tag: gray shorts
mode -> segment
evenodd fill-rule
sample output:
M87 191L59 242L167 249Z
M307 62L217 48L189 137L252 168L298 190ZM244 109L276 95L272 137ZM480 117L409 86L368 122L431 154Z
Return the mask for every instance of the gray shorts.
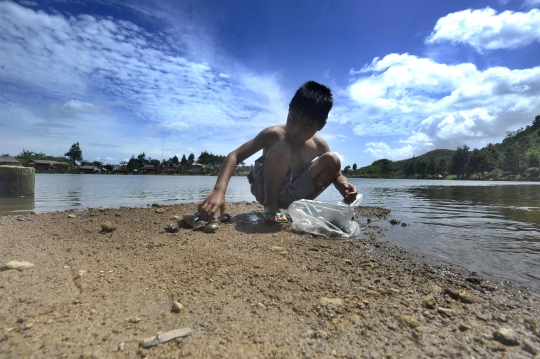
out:
M294 201L307 198L313 196L316 192L310 173L310 167L305 168L296 178L293 178L293 173L292 168L290 165L284 180L280 187L278 194L278 204L279 208L287 208ZM265 200L263 178L263 172L265 155L264 155L255 161L254 168L247 177L251 185L251 192L259 203L263 204Z

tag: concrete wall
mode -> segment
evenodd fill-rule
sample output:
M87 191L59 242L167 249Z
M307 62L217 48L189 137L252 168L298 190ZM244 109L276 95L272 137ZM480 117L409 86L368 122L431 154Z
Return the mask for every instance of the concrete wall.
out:
M30 196L34 196L35 182L35 172L34 168L17 166L0 165L0 196L3 197Z

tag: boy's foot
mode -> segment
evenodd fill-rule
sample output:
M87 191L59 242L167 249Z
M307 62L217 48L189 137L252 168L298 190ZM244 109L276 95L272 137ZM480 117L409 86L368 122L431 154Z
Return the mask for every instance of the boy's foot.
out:
M276 211L265 211L260 214L262 219L267 222L278 223L283 223L288 222L288 220L286 214L282 212Z

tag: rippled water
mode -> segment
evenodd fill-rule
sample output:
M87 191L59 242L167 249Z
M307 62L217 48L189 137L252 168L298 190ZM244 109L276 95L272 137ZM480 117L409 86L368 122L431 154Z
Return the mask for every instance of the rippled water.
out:
M381 221L379 225L389 228L388 239L406 248L445 262L460 266L498 280L506 280L529 287L540 293L540 183L469 181L392 180L374 179L349 179L364 196L363 205L381 206L391 209L393 218L409 223L409 227L391 226L388 221ZM79 175L62 175L36 174L35 200L21 199L12 200L0 199L0 215L26 213L30 211L45 212L75 208L135 206L141 207L154 202L169 204L201 201L213 188L216 177L203 176ZM227 201L253 201L247 181L244 177L232 177L227 192ZM317 199L331 201L340 199L339 193L331 187Z

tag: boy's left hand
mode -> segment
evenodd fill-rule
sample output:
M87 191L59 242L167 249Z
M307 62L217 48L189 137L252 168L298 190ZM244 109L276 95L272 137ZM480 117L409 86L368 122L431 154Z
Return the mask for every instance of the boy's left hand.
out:
M347 203L351 203L355 201L358 195L357 190L355 186L347 182L343 183L340 189L340 194L344 197L344 201Z

